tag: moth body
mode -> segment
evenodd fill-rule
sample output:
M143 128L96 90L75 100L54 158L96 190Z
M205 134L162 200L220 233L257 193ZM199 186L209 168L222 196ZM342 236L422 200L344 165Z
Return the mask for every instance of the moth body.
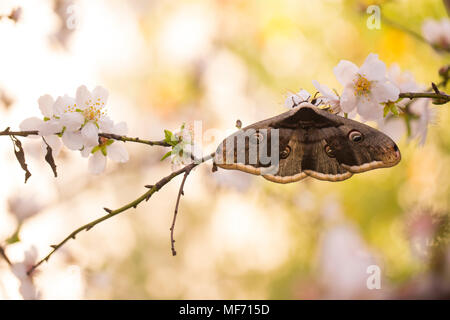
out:
M217 166L224 169L238 170L257 175L261 175L268 180L279 183L289 183L301 180L309 176L320 180L333 181L341 181L350 178L353 174L379 168L391 167L399 163L401 159L401 154L396 144L385 134L365 124L333 114L309 104L303 104L279 115L256 123L241 129L224 140L216 150L214 161Z

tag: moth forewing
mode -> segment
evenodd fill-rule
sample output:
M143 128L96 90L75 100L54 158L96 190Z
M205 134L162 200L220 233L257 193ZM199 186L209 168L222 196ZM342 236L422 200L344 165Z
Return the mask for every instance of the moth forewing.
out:
M259 143L259 163L261 166L261 175L277 174L279 167L279 162L280 158L279 149L280 142L279 137L279 129L260 129L259 132L263 134L264 138L263 143ZM270 143L270 149L268 148Z

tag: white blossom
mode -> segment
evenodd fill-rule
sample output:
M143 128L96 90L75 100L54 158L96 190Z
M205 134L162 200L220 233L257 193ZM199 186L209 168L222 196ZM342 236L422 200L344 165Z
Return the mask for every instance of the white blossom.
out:
M38 101L39 108L44 118L33 117L23 120L19 126L21 130L26 131L33 131L37 130L39 134L46 141L42 141L42 146L45 151L48 144L52 149L53 156L57 156L61 149L62 145L60 140L55 134L62 132L62 126L58 120L59 116L58 110L55 107L55 102L53 98L49 95L44 95L39 98Z
M99 142L96 146L91 147L85 146L81 152L84 157L89 157L88 164L88 169L90 173L95 174L99 174L103 172L106 168L107 158L113 161L123 163L129 161L129 156L125 146L124 142L106 138L100 137ZM125 122L121 122L112 126L110 133L119 135L123 135L127 134L128 130L127 126Z
M411 92L416 92L423 89L415 80L413 75L407 71L402 71L398 64L392 64L387 73L388 78L392 84L394 84L399 89L400 93ZM405 99L408 100L410 99Z
M434 113L430 106L430 100L426 98L416 99L413 100L405 98L396 104L403 108L407 108L407 114L402 114L399 116L390 115L377 121L379 129L389 135L393 140L398 141L409 131L409 139L419 139L419 144L424 145L427 135L429 122L433 121ZM388 72L388 76L391 82L399 89L400 93L411 92L420 92L425 90L425 88L417 83L416 82L412 74L406 71L402 72L399 66L395 64L390 67ZM409 115L409 119L405 117Z
M34 196L19 194L21 193L17 193L8 198L8 208L11 213L15 216L20 224L25 220L35 215L40 212L42 208L42 204L38 202Z
M394 101L398 100L399 89L389 81L386 75L386 67L384 63L378 59L378 54L369 54L362 66L359 68L350 61L342 60L339 63L334 69L334 73L337 79L344 88L340 100L340 105L344 113L349 113L356 109L359 115L365 120L376 120L383 117L383 102Z
M298 93L294 94L290 93L286 99L285 102L285 107L289 109L290 109L299 105L304 102L308 102L310 100L311 96L311 95L307 90L301 89Z
M84 123L81 130L81 136L83 141L83 145L89 147L98 145L98 134L100 129L106 132L112 129L113 123L111 119L106 114L105 109L109 93L105 88L98 86L91 92L85 86L81 86L77 89L76 96L76 112L80 112L84 117Z
M318 81L314 80L312 82L314 86L319 92L322 96L320 99L320 103L322 104L329 105L332 112L336 114L342 113L339 96L332 90L327 86L319 83Z
M22 262L14 263L12 265L12 270L13 274L17 277L20 282L20 286L19 291L22 296L25 300L34 300L40 298L40 294L36 288L33 282L33 277L36 273L36 270L30 275L27 274L28 270L36 263L37 257L37 249L33 246L28 250L24 252L24 258Z
M68 149L73 150L80 150L83 145L80 129L84 122L84 118L79 112L75 112L77 106L75 100L67 95L62 96L64 97L58 97L55 103L55 108L60 115L60 123L63 129L61 138L64 144Z
M175 138L179 141L173 148L171 158L172 171L175 171L186 165L187 165L193 162L191 156L193 152L194 136L193 129L191 125L185 126L187 125L183 124L179 131L174 133Z
M55 157L60 150L63 143L68 149L80 151L84 157L89 157L89 171L96 174L102 173L106 166L106 157L118 162L126 162L130 158L122 142L104 138L99 138L99 133L110 133L124 135L128 130L125 122L115 124L106 114L105 108L108 98L108 92L105 88L98 86L91 92L83 85L77 89L75 98L66 95L58 97L56 101L49 95L41 96L38 101L43 118L34 117L26 119L20 124L21 130L30 131L37 131L43 139L43 147L45 151L48 144L52 149Z
M426 19L422 25L422 33L426 41L433 45L446 49L450 48L450 18L443 18L439 21L430 19Z

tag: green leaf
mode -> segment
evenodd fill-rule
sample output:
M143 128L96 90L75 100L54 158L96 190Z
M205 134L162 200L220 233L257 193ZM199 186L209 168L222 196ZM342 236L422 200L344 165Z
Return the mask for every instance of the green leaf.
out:
M106 158L107 155L107 150L106 146L101 146L100 149L102 153Z
M167 158L172 154L172 151L167 152L163 157L162 157L160 161L162 161Z
M91 151L92 155L93 154L99 150L100 150L100 145L98 145L94 147Z
M383 117L385 118L388 114L390 110L390 109L389 105L385 105L383 112Z
M173 135L171 131L167 130L164 130L165 136L165 140L167 141L171 139L172 135Z
M411 137L412 132L411 125L411 121L410 123L411 118L408 116L406 116L405 119L407 130L407 137Z
M179 142L177 138L172 132L168 130L164 130L165 135L165 139L164 141L172 146L176 146L178 143Z
M390 104L390 110L394 115L398 116L399 114L397 107L395 104Z
M21 226L19 225L13 235L10 236L6 241L7 244L11 244L16 243L21 241L19 236L20 228Z

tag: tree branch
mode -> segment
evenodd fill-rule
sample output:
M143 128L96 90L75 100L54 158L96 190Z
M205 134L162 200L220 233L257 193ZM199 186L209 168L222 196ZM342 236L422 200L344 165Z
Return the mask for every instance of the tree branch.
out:
M156 184L149 186L151 188L135 200L117 209L113 210L106 208L103 209L107 212L107 214L80 227L76 229L60 242L55 245L51 245L52 251L45 257L32 266L27 272L28 276L30 274L44 262L48 261L51 256L67 242L71 239L75 239L78 234L83 230L88 231L98 224L132 208L136 208L141 202L149 200L152 195L158 191L175 177L183 173L188 173L196 166L213 158L215 153L211 154L198 160L174 172L158 181ZM184 185L185 178L184 177L183 183Z
M144 144L152 146L157 146L170 147L171 145L162 140L158 141L146 140L138 138L130 137L107 133L99 133L99 136L104 138L116 140L126 142L132 142ZM19 136L26 137L32 135L39 135L39 131L36 130L32 131L11 131L7 127L4 131L0 131L0 136Z
M151 146L155 146L155 145L159 146L170 147L172 146L163 140L159 141L143 140L144 139L130 137L113 134L103 133L99 133L99 136L110 139L112 139L125 142L132 142L150 145Z
M39 135L39 133L36 129L36 131L10 131L10 129L9 127L4 130L5 131L0 131L0 136L19 136L26 137L30 135Z
M399 96L401 98L407 98L411 99L420 98L428 98L437 99L443 101L446 103L450 101L450 95L448 95L444 93L422 92L417 93L413 92L410 92L406 93L400 93Z

